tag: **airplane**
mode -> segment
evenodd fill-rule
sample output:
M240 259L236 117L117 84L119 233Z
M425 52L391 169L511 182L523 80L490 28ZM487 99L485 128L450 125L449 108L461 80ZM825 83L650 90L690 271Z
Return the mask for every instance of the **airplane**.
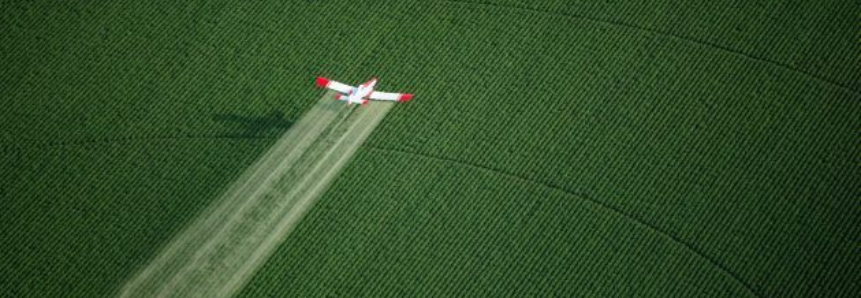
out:
M373 77L370 81L364 83L356 87L348 85L322 77L316 77L316 85L321 88L327 88L339 92L334 99L345 101L351 104L358 104L365 105L371 100L392 101L405 102L411 100L414 94L402 93L394 93L374 91L374 88L377 82L377 78Z

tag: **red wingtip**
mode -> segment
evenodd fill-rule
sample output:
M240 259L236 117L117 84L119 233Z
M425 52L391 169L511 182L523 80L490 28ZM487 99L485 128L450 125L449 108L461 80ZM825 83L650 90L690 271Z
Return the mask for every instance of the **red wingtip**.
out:
M325 88L328 86L329 82L329 80L323 77L317 77L316 79L316 83L317 87L324 88Z
M412 99L414 95L412 94L402 94L398 100L400 102L404 102L408 101Z
M369 102L369 100L368 99L364 99L361 103L362 106L363 104L363 106L368 104Z
M342 95L340 94L336 94L334 98L334 99L339 100L340 100Z

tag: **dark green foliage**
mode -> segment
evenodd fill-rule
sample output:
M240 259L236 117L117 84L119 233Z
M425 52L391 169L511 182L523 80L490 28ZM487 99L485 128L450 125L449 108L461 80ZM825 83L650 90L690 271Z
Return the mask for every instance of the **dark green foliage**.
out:
M0 288L4 296L110 296L179 229L202 209L323 93L310 84L316 74L354 83L378 75L380 89L415 92L418 97L392 111L325 196L244 291L242 296L452 296L851 297L859 289L861 222L858 134L861 122L861 82L858 4L852 1L771 1L766 5L746 1L668 2L493 1L489 2L423 1L390 3L337 1L249 2L70 4L27 2L1 5L0 59L4 64L0 81L0 199L4 201L0 217Z

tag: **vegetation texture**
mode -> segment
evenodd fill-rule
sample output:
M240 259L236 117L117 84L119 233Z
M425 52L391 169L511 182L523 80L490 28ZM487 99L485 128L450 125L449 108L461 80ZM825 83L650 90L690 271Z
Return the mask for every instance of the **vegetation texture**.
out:
M417 93L415 100L394 106L339 176L238 296L461 296L852 297L861 291L861 150L861 21L861 4L847 0L801 1L387 1L331 1L141 1L135 2L3 1L0 10L0 202L0 297L113 296L212 203L323 95L311 82L317 74L352 83L377 75L380 89Z

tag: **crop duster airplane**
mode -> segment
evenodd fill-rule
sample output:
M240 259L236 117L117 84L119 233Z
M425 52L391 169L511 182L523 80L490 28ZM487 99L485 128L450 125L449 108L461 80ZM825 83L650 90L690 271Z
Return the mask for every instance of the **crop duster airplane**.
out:
M348 85L322 77L317 77L316 82L317 86L321 88L326 88L340 92L334 97L338 100L346 101L351 104L357 104L366 105L370 100L393 101L404 102L410 100L414 94L394 93L374 91L374 88L377 82L377 78L373 78L369 81L355 87Z

